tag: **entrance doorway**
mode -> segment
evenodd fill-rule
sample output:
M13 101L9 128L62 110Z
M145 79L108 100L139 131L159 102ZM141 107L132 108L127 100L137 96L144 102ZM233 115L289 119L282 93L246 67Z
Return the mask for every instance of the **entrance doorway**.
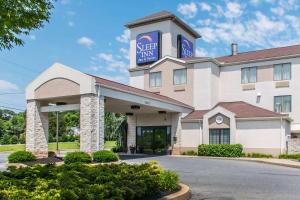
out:
M167 154L168 147L171 145L171 127L169 126L149 126L145 127L137 127L137 132L136 143L137 153L154 154L158 154L162 155L163 154Z

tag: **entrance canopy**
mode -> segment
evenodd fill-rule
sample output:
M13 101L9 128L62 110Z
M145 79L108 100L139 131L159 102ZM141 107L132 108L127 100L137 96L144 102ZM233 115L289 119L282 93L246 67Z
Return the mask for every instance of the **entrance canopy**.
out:
M48 148L47 144L48 136L48 112L75 110L80 110L80 147L82 151L92 152L103 148L104 138L104 111L109 112L122 113L130 115L144 113L189 113L193 111L193 107L190 106L171 98L133 87L98 77L86 74L58 63L56 63L45 71L28 85L26 89L27 111L26 148L34 153L43 157L48 153Z

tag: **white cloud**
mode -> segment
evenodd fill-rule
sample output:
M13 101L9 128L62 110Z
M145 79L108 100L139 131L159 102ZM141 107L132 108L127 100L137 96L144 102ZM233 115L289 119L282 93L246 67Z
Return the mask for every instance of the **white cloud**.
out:
M77 42L78 44L83 45L89 48L96 43L90 38L86 37L82 37L78 39Z
M235 2L228 2L226 5L227 10L225 11L224 16L228 18L236 18L241 16L243 12L242 8L240 4Z
M129 49L124 48L120 48L119 50L123 55L124 58L128 60L129 60Z
M30 34L29 37L31 40L36 40L36 36L32 34Z
M18 88L19 87L15 84L5 80L0 80L0 90L8 91L9 90L17 90Z
M73 21L69 21L68 24L69 27L74 27L75 23Z
M110 53L100 53L96 55L96 57L100 62L104 62L105 67L104 65L103 69L104 69L111 72L118 72L123 74L128 75L128 69L129 65L127 61L126 63L124 60L125 59L123 55L122 56L118 55L114 55Z
M177 11L187 18L194 18L196 16L197 12L197 7L196 3L192 2L188 3L190 4L178 4L177 9Z
M124 76L120 76L116 75L118 76L108 75L102 75L104 74L100 75L102 74L98 75L103 78L117 82L122 82L120 83L128 84L129 78L128 74L127 76L122 75Z
M203 48L201 48L197 47L196 50L196 57L207 57L208 56L208 52Z
M202 3L199 3L199 5L202 11L208 11L208 12L212 10L210 9L212 9L210 5L204 2L200 2Z
M129 43L130 37L130 32L127 28L126 30L124 30L122 35L116 37L116 40L122 43Z

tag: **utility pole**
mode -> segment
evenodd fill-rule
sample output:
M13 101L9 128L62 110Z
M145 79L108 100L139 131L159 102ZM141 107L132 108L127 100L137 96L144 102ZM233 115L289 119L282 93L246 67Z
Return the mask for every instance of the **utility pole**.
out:
M59 149L58 144L58 137L59 125L59 121L58 117L59 113L57 110L56 115L56 150L58 154Z

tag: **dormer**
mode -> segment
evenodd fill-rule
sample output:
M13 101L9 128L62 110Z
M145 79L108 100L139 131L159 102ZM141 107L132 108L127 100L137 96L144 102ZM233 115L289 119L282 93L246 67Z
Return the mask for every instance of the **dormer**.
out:
M196 39L202 37L188 25L172 13L166 11L162 11L157 13L144 17L129 23L125 25L130 31L130 68L146 67L160 59L166 56L178 57L179 58L191 57L195 56L195 51Z

